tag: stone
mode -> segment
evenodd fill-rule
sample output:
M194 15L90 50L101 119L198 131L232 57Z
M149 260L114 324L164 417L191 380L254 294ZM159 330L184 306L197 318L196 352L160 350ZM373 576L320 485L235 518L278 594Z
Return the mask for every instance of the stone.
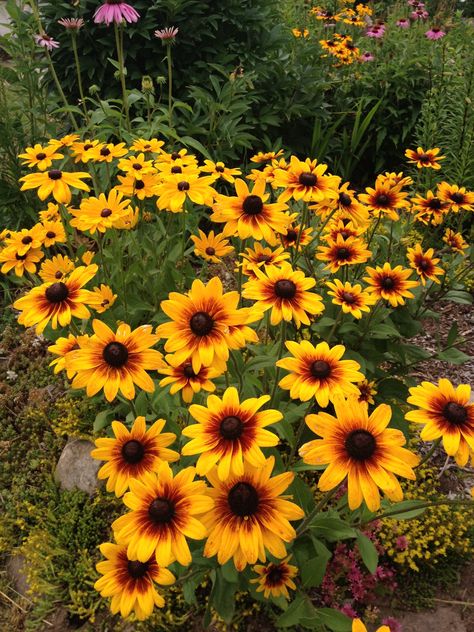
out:
M23 596L27 596L29 589L25 569L25 557L20 554L14 554L9 557L6 564L6 573L13 586L14 590Z
M99 485L97 477L97 472L101 465L100 461L91 457L90 452L95 447L92 442L85 440L72 440L64 447L57 464L55 474L55 479L59 484L62 489L69 490L78 489L92 495Z
M456 609L449 607L438 607L435 611L414 613L409 613L398 619L402 625L403 632L448 632L469 632L459 613Z

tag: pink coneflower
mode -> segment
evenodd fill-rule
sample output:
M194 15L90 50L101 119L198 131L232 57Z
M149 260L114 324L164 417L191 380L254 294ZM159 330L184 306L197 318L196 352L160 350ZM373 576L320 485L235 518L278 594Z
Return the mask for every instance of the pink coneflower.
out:
M68 30L77 31L84 26L85 22L82 18L62 18L57 22Z
M428 11L427 11L422 8L414 11L410 14L411 18L414 20L423 20L428 19L429 15Z
M155 37L161 39L163 44L170 44L174 43L174 42L179 30L177 27L167 27L163 29L159 29L154 32Z
M366 36L371 37L378 38L382 38L385 32L386 27L383 25L377 25L377 24L372 26L365 32Z
M370 62L374 60L375 58L373 54L369 52L365 52L359 57L359 61L364 62Z
M419 0L408 0L408 5L412 6L415 8L423 8L425 5L425 3Z
M54 49L59 47L59 42L55 40L51 37L44 33L43 34L35 35L34 38L37 44L42 47L46 48L48 51L52 51Z
M112 23L120 24L124 21L131 23L137 22L140 16L140 14L130 5L120 0L105 0L105 3L98 8L94 14L94 23L104 23L108 26Z
M446 33L439 28L437 27L432 27L431 29L426 32L425 31L425 35L428 39L432 40L436 40L440 39L446 35Z
M409 28L410 26L410 21L406 18L400 18L396 23L397 26L401 28Z

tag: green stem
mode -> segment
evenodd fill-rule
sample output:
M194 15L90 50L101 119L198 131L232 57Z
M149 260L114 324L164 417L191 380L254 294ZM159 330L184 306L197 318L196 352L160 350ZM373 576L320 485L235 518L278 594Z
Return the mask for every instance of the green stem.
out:
M297 451L298 445L300 441L306 424L305 420L306 416L310 411L313 406L313 400L311 400L307 410L303 415L300 421L295 438L294 445L293 445L288 458L286 469L287 470L289 469L295 456Z
M429 460L440 443L441 441L441 437L434 441L431 447L420 462L416 467L418 468L420 467Z
M282 320L281 324L280 337L280 342L278 354L278 360L280 360L283 354L285 346L284 345L286 338L285 333L286 335L286 321ZM274 396L275 396L278 384L280 372L280 367L277 366L275 375L275 379L270 399L269 404L270 409L273 404Z
M243 387L243 383L242 376L238 368L237 362L232 352L230 352L229 357L230 357L238 379L239 385L239 393L242 393Z
M72 45L76 68L76 72L77 76L79 93L80 93L81 103L86 123L89 127L90 121L87 109L85 97L83 87L81 74L81 70L77 47L77 38L76 34L73 29L71 32Z
M62 88L58 77L53 65L51 56L48 50L45 48L46 56L48 61L48 65L57 89L59 94L61 98L64 103L65 108L69 109L69 104ZM78 125L74 116L72 112L68 110L68 114L71 122L74 129L78 129Z
M121 83L122 91L123 107L125 114L127 131L128 130L130 133L131 129L128 101L127 96L127 92L125 78L125 72L123 52L123 40L121 36L121 30L122 26L114 22L114 28L117 52L119 69L119 74Z
M418 505L415 507L410 507L404 510L397 509L393 509L378 515L362 524L361 528L373 522L377 521L381 519L388 518L392 516L396 516L400 514L407 513L416 509L423 509L438 506L450 506L454 505L467 506L473 506L473 500L442 500L440 501L431 501Z
M297 536L301 535L308 529L311 522L317 515L330 501L335 495L339 489L340 485L337 485L336 487L326 493L323 497L315 507L296 530Z
M332 337L341 321L343 316L342 307L341 308L333 326L328 335L326 341L329 345L329 343L332 338Z
M173 127L173 110L172 87L172 62L171 49L171 45L167 45L167 57L168 79L168 104L169 128L172 129Z

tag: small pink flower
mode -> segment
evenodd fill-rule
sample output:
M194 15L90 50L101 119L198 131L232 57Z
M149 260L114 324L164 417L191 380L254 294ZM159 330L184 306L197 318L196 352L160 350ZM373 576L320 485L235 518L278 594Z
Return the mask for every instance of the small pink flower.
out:
M82 18L63 18L59 20L58 19L58 23L68 30L77 31L84 26L85 22Z
M163 29L159 29L154 32L155 37L161 39L163 44L170 44L174 43L174 42L179 30L177 27L167 27Z
M377 24L372 26L365 32L366 36L371 37L378 38L382 38L384 34L386 29L385 25L381 24Z
M39 35L35 35L34 38L37 44L42 47L46 48L48 51L52 51L54 49L59 47L59 43L51 37L44 33Z
M439 28L435 27L432 27L431 29L426 32L425 31L425 35L428 39L432 40L436 40L440 39L446 35L446 33Z
M399 536L396 540L395 547L396 545L397 550L402 551L407 549L408 547L408 540L406 536Z
M400 27L401 28L409 28L410 26L410 21L406 18L401 18L396 22L396 26Z
M369 52L364 52L361 56L360 54L359 60L362 62L370 62L374 60L375 58L373 54Z
M408 0L408 5L412 6L417 9L422 8L425 6L425 3L419 0Z
M423 20L427 19L429 16L429 12L421 8L414 11L410 14L411 18L414 20Z
M108 26L113 23L119 24L125 21L129 23L136 23L141 15L130 5L120 0L105 0L105 3L98 8L94 14L94 23L104 23Z

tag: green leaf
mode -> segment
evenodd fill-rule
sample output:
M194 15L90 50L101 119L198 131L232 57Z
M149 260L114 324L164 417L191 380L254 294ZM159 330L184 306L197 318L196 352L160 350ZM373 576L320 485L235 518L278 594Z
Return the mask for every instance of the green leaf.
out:
M401 381L394 378L382 379L376 387L378 392L379 397L385 400L388 399L395 398L405 402L408 396L408 389L405 384Z
M393 337L400 337L400 332L393 326L387 323L380 323L371 328L370 333L370 337L377 339L387 339Z
M466 362L471 359L471 357L458 349L454 348L450 348L437 354L437 359L452 363L450 364L460 365Z
M327 512L316 516L309 526L312 531L313 535L317 535L329 541L336 541L342 539L346 539L355 538L357 534L354 528L339 518Z
M213 606L219 615L223 618L226 623L231 624L235 609L235 594L237 587L237 583L233 583L226 581L220 568L216 572L214 583L209 600L209 604Z
M319 586L322 582L326 571L327 565L332 555L328 548L320 541L314 538L313 543L317 553L317 555L308 560L301 565L301 577L303 587L308 588Z
M335 632L350 632L352 628L352 619L345 615L340 611L329 608L319 608L316 616L320 618L323 624L331 630Z
M473 300L472 296L469 292L458 290L451 290L442 298L440 300L450 301L461 304L472 304Z
M113 418L114 414L112 410L105 410L107 411L102 411L97 414L94 421L93 426L93 431L98 432L108 425L109 421Z
M359 531L357 533L357 543L360 554L365 565L371 574L375 574L378 564L378 554L376 548L373 543L366 535Z
M317 611L307 596L300 593L296 597L289 605L285 612L277 619L276 623L277 627L288 628L299 624L302 619L314 619Z
M459 330L457 322L454 322L451 327L448 334L446 342L446 345L449 346L453 345L457 339Z
M387 508L387 511L383 513L391 514L388 517L392 518L390 519L405 520L415 518L425 512L426 508L420 505L424 505L424 501L410 500L402 501L399 503L394 504Z

